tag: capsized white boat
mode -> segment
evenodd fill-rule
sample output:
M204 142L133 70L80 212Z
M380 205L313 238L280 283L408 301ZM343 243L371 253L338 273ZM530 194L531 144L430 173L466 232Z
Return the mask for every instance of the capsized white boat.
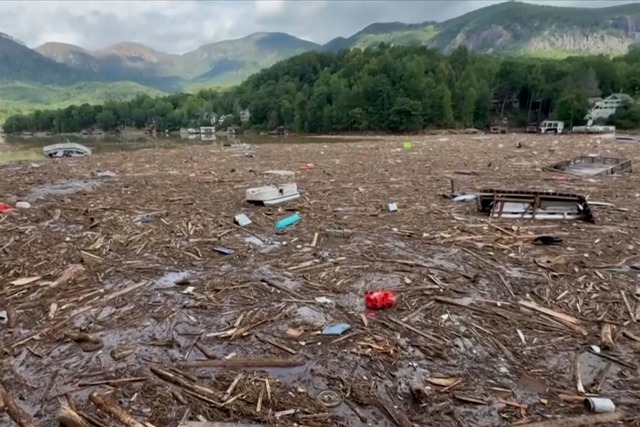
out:
M272 206L284 203L299 198L300 196L296 183L286 183L284 184L264 186L260 187L250 188L246 190L246 201L255 204L261 204L267 206Z
M91 155L92 152L91 149L83 145L77 143L73 143L68 141L66 143L62 143L50 145L43 147L43 152L46 156L51 157L74 157Z

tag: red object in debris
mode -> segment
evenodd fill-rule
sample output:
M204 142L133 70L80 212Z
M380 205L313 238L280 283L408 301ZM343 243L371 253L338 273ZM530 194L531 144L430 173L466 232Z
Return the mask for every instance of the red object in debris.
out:
M5 214L10 213L13 209L8 205L4 203L0 202L0 213L4 213Z
M378 310L383 309L390 308L394 306L396 302L396 297L394 293L390 291L374 291L365 293L365 299L366 305L369 309Z

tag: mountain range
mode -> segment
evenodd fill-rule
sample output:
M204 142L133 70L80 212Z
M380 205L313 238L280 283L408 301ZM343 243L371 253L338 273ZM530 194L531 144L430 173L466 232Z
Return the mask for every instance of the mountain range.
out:
M334 52L349 48L366 48L380 43L422 45L448 52L462 45L479 52L498 54L564 57L571 55L598 54L616 55L625 53L631 45L640 41L640 3L603 8L577 8L544 6L510 1L480 9L443 22L426 22L419 24L389 23L375 23L347 38L339 37L323 45L300 39L285 33L255 33L240 39L206 44L193 51L178 55L161 52L139 43L124 42L103 50L92 51L70 44L50 42L31 49L8 35L0 33L0 100L4 101L6 109L21 110L38 105L58 106L80 99L90 102L103 102L108 99L121 99L143 93L151 95L179 91L191 91L207 87L237 84L250 75L279 61L303 52L313 50ZM98 92L104 95L91 97Z

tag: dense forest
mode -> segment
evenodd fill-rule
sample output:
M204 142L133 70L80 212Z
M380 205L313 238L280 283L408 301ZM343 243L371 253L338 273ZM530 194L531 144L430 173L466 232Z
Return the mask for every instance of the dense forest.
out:
M196 95L178 94L155 98L140 96L128 102L111 102L94 106L87 104L56 110L36 111L32 114L11 116L4 123L5 132L35 131L74 132L94 128L114 130L123 125L162 131L211 124L213 117L226 116L218 128L236 125L257 130L286 129L297 132L385 131L396 132L417 132L426 128L485 127L495 120L508 118L510 126L521 126L547 118L562 120L569 124L583 124L590 98L623 92L635 97L640 95L640 49L633 48L624 56L613 58L602 56L577 56L561 60L518 57L506 57L478 54L461 47L448 55L423 47L392 47L382 44L375 48L344 50L336 54L308 52L283 61L250 77L239 86L225 90L205 90ZM627 104L608 120L620 128L640 127L640 104ZM243 122L240 113L247 108L251 116Z

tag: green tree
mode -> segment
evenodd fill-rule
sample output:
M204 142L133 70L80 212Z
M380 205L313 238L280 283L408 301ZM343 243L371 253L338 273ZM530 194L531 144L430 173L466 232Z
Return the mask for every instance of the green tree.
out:
M269 114L268 124L268 128L269 130L273 130L277 128L279 124L278 116L278 112L274 110L272 110Z
M115 115L112 111L107 111L100 112L96 117L96 123L99 128L105 131L111 130L115 128L117 124L117 119Z
M487 82L480 82L476 92L476 101L474 119L475 128L483 128L489 125L491 117L492 100L493 94L489 87Z
M584 117L589 110L589 104L588 99L584 93L577 91L572 91L570 90L565 92L557 102L554 111L554 117L558 120L564 121L571 126L577 122L582 122Z
M441 107L442 111L441 122L442 126L447 127L451 127L454 123L454 118L452 104L452 96L450 91L447 86L442 86L441 89L442 102Z
M308 130L307 125L307 100L302 92L297 92L294 105L294 128L296 132L303 132Z
M461 46L448 55L420 46L391 46L381 44L374 48L345 50L337 54L308 52L280 62L251 76L236 88L204 90L197 94L177 94L156 98L138 96L126 102L110 101L101 106L85 104L54 110L43 110L8 117L3 126L8 133L28 130L74 132L93 127L112 129L123 125L141 128L153 124L160 130L209 124L213 115L232 117L222 125L238 124L241 111L248 107L252 119L242 127L264 130L283 125L298 132L338 132L346 130L412 132L423 128L472 126L483 128L496 117L508 116L516 122L525 123L535 105L536 112L531 121L552 116L571 122L582 121L589 97L604 96L621 91L634 96L640 95L640 48L631 48L628 54L613 59L607 56L578 56L561 60L523 57L500 57L473 52ZM621 109L612 120L625 127L640 126L636 106L630 105Z
M289 128L293 124L294 120L294 109L291 103L288 99L283 99L280 104L280 114L283 120L285 128Z
M623 129L637 129L640 122L640 105L627 102L625 102L622 107L617 110L615 114L608 118L608 123L616 126L616 128Z
M420 102L403 97L400 97L395 100L394 105L390 112L389 123L389 130L405 132L405 131L416 132L422 130L422 114Z
M462 124L466 127L473 127L475 123L475 113L477 98L477 93L475 88L472 87L467 90L463 103L462 114Z

